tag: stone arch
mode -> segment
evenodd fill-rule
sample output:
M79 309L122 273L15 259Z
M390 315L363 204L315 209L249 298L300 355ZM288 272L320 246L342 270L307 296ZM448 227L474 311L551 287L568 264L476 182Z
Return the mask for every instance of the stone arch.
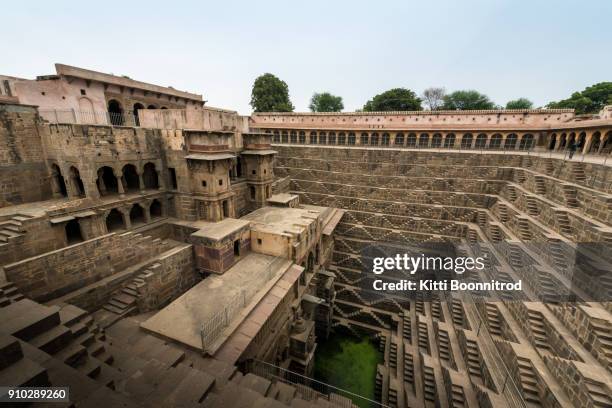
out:
M144 105L140 103L135 103L133 106L132 114L133 114L135 126L140 126L138 111L142 109L145 109Z
M487 135L483 133L479 133L476 138L474 147L477 149L482 149L486 148L487 140Z
M51 175L56 186L59 194L64 197L67 197L68 195L66 184L60 168L57 164L53 163L51 166Z
M122 213L117 209L113 207L108 214L105 219L106 228L108 233L120 230L125 229L124 219Z
M154 199L151 203L149 210L150 218L153 219L159 218L163 216L163 208L161 203L158 199Z
M336 133L334 132L330 132L329 134L328 143L331 145L335 145L336 143Z
M370 141L370 145L371 145L375 146L379 144L379 134L375 132L371 134Z
M493 135L492 136L489 143L489 149L500 149L501 145L502 137L502 135L498 133L497 133Z
M522 135L519 147L520 150L528 150L532 148L534 144L534 136L529 133Z
M273 142L276 143L280 143L281 139L280 138L280 132L277 130L275 130L273 136Z
M567 137L566 133L562 133L560 136L559 143L559 149L562 149L566 147L567 143Z
M305 132L304 131L300 131L299 134L299 143L301 144L305 144L306 138Z
M66 236L66 241L68 245L71 245L80 242L84 241L82 233L78 219L72 219L65 223L64 227Z
M111 124L119 126L124 125L123 108L120 102L114 99L108 100L107 108Z
M610 153L612 150L612 131L608 131L605 136L601 147L601 153Z
M600 147L601 143L601 133L597 130L591 137L591 143L589 149L589 153L594 152L592 153L597 153Z
M551 136L549 143L548 150L554 150L556 146L557 142L557 135L556 133L552 133Z
M97 178L96 183L100 196L104 196L114 194L119 194L118 185L116 176L115 176L113 168L108 166L104 166L99 168L97 172L98 177Z
M586 134L585 132L581 132L578 137L577 142L577 149L580 150L583 148L584 148L586 141Z
M429 146L429 134L425 133L421 133L419 137L419 142L418 147L422 148L425 147L425 148Z
M440 148L442 145L442 135L439 133L435 133L432 138L431 145L432 148Z
M569 135L568 142L568 146L570 146L576 143L576 134L573 132L572 131Z
M319 132L319 144L327 144L327 136L326 132Z
M140 204L136 203L134 203L131 208L129 214L130 222L132 226L133 226L146 223L146 219L144 210Z
M362 133L361 132L361 137L360 142L361 140L361 145L368 145L369 143L369 138L368 133L364 133L366 132Z
M453 148L455 144L456 138L455 134L451 133L445 136L444 144L444 148Z
M125 192L126 191L132 192L140 190L140 185L139 176L137 172L137 168L132 164L125 164L122 169L122 180Z
M149 104L147 107L147 109L157 109L156 105L152 104ZM162 109L167 109L166 107L162 107Z
M341 145L345 145L346 143L346 134L344 132L340 132L338 135L338 144Z
M288 132L285 130L284 129L281 133L281 143L288 143Z
M159 183L158 176L155 164L151 162L147 162L143 168L143 181L145 189L159 189Z
M417 143L417 137L415 133L409 133L408 138L407 136L407 141L406 143L407 147L416 147Z
M464 149L470 149L472 148L473 136L471 133L465 133L462 137L461 144L461 148Z
M69 170L69 177L71 185L75 195L79 197L85 197L86 195L84 185L82 179L81 179L79 170L75 166L71 166Z
M381 141L381 145L385 146L389 146L390 142L390 137L389 133L383 133L382 136Z
M348 134L348 144L351 145L355 145L356 141L356 137L355 133L352 132Z
M93 106L93 102L87 97L83 96L83 97L79 98L78 105L79 103L79 109L82 116L84 112L86 116L87 115L93 114L94 110Z
M394 144L397 146L403 146L404 144L404 134L402 133L397 133L395 137L395 139Z
M297 132L294 130L293 129L290 133L290 143L295 144L297 143Z
M311 133L310 131L309 140L310 144L317 144L317 136L316 132L312 131Z
M514 133L510 133L506 138L504 145L504 149L509 150L515 150L518 138L518 136Z

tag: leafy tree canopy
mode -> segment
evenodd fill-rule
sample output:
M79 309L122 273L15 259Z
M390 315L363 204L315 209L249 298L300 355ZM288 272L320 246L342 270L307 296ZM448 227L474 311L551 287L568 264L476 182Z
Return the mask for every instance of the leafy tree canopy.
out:
M255 112L291 112L295 109L289 98L289 93L287 84L272 74L267 73L258 77L253 84L251 99L250 103Z
M394 88L377 95L366 103L363 108L363 111L367 112L386 111L418 111L422 110L421 103L421 99L411 90L404 88Z
M446 110L482 110L495 109L496 106L486 95L482 94L475 90L460 90L447 95L444 98L444 102L442 108Z
M533 104L529 99L525 98L517 98L519 99L509 101L506 105L506 109L531 109L533 106Z
M574 92L570 98L555 102L551 102L546 106L549 108L574 108L577 114L593 113L597 113L606 105L612 104L612 82L601 82L586 88L581 92Z
M333 95L328 92L321 93L314 93L311 99L309 107L312 112L340 112L344 107L342 97Z

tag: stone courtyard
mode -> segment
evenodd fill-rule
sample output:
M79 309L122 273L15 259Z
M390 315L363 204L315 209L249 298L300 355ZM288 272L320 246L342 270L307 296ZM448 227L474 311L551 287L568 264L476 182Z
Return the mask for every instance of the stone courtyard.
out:
M255 113L250 116L207 106L200 95L57 63L57 75L31 80L0 76L10 92L0 95L0 386L69 386L71 402L53 406L308 407L612 407L612 166L612 105L586 119L568 109L352 113ZM450 245L459 256L484 256L487 266L475 279L523 283L522 296L476 292L405 296L372 291L371 259L394 246L427 252L441 244ZM376 401L366 401L312 380L316 345L341 329L375 340L384 357L375 376ZM582 147L570 160L567 147L576 143ZM407 278L398 271L390 279Z

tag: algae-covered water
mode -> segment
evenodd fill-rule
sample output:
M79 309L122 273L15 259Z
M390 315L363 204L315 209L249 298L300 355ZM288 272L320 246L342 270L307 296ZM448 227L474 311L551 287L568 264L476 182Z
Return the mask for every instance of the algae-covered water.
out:
M376 370L377 364L382 363L383 357L373 341L366 335L360 338L340 332L330 334L329 339L318 344L315 356L315 379L368 398L374 401ZM367 407L371 405L364 400L354 397L353 402L361 407Z

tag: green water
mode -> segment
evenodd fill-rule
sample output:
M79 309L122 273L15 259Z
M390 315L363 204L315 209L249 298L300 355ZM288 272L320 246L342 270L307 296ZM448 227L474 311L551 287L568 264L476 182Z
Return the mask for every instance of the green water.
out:
M353 336L342 333L335 333L326 341L318 344L315 356L315 379L373 400L375 393L375 381L377 364L382 362L383 357L374 343L370 339L367 335L359 339ZM368 402L357 398L352 398L354 403L362 407L369 407Z

